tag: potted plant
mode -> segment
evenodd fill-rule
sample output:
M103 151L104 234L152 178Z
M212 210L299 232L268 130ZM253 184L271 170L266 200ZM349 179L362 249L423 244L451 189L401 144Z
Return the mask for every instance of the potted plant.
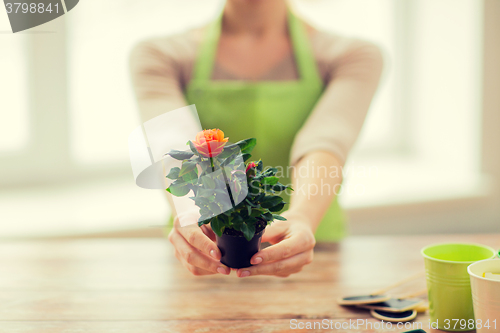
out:
M221 251L221 262L231 268L242 268L251 266L250 260L253 255L260 250L261 237L266 227L275 220L287 220L278 214L286 204L277 193L291 188L280 183L276 174L278 170L274 168L264 169L262 161L252 162L246 162L251 158L250 154L256 144L256 138L246 139L233 144L228 144L228 138L224 138L224 133L218 129L200 131L194 140L187 143L190 147L190 151L170 151L167 155L182 162L181 167L172 168L166 177L173 181L167 189L171 194L179 197L192 194L191 198L199 209L200 217L197 225L209 224L216 236L217 245Z

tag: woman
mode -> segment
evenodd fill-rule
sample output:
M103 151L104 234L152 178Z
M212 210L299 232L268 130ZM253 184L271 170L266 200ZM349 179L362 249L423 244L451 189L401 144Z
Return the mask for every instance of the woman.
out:
M133 81L143 121L192 103L196 105L203 128L222 128L232 142L249 137L257 137L258 145L252 156L257 160L261 158L266 165L278 166L285 170L291 165L292 174L284 173L281 182L286 183L290 180L294 189L289 208L283 215L288 221L276 221L266 229L263 240L273 244L252 257L252 267L237 270L237 276L272 275L285 277L300 270L312 261L315 242L323 240L338 240L344 235L344 219L336 198L341 181L341 168L360 130L379 81L383 65L381 53L375 45L318 31L304 23L289 11L285 0L227 0L221 17L210 25L175 36L148 40L139 44L132 52L131 67ZM177 258L195 275L230 274L230 269L219 262L220 252L214 241L213 232L207 228L181 228L175 223L168 237L175 248Z

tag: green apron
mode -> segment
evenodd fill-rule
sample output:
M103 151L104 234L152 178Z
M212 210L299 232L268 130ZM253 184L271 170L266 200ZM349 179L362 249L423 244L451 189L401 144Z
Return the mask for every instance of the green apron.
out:
M208 28L206 37L201 46L195 66L192 79L186 88L186 98L189 104L195 104L203 128L221 128L232 143L233 142L252 137L257 138L257 144L252 154L252 160L262 159L264 166L277 167L284 172L279 175L282 183L289 184L290 180L286 172L291 148L295 136L306 120L322 93L324 88L310 47L305 28L298 18L289 12L288 25L300 80L294 81L264 81L256 82L211 80L213 66L215 59L221 28L222 17L217 20ZM336 198L329 208L315 234L317 241L337 241L345 235L345 219ZM289 202L287 195L283 192L284 201Z

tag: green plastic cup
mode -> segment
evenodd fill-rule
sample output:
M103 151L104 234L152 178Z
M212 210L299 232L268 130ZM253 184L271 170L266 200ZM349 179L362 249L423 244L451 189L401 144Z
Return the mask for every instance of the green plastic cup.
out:
M470 279L467 269L469 265L477 261L494 258L496 254L492 248L478 244L447 243L427 246L421 250L422 256L424 257L429 303L429 312L432 326L441 330L450 331L469 331L475 329L474 315L471 290Z

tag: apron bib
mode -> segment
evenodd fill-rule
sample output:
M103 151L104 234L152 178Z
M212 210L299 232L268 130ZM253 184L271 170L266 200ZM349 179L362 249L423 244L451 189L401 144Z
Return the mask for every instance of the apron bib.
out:
M310 47L305 28L298 18L289 12L288 19L288 26L299 76L297 81L262 81L256 82L211 80L213 66L215 59L221 28L222 17L209 26L205 39L201 46L194 68L193 76L187 87L185 96L189 104L195 104L203 128L221 128L232 143L251 137L257 138L257 144L252 153L252 160L262 159L265 166L272 166L284 171L279 175L281 183L290 184L287 172L291 147L295 136L306 120L322 93L324 88ZM316 232L315 236L317 241L333 241L341 239L345 233L344 223L345 219L336 198L327 211ZM289 197L283 192L282 197L289 203Z

